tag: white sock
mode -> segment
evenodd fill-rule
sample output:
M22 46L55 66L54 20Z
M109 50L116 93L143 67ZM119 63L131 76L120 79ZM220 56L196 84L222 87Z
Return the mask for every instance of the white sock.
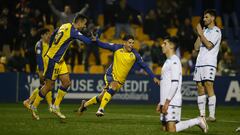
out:
M196 118L192 119L184 121L180 121L180 122L176 124L176 132L179 132L194 126L199 124L200 122L199 118Z
M200 112L200 116L205 116L205 112L206 100L206 95L201 95L203 96L198 96L197 100L198 104L198 107Z
M210 112L209 116L213 118L215 118L215 114L216 102L216 96L214 95L215 96L208 97L209 103L208 101L209 109L209 114Z

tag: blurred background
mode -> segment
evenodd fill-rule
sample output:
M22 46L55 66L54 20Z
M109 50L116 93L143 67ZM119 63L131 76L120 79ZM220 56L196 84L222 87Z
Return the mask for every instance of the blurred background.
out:
M174 36L178 38L180 46L177 53L181 60L183 67L183 75L192 75L197 55L193 48L196 37L194 30L195 26L199 21L204 10L208 8L214 8L217 12L216 24L222 29L223 36L218 59L218 68L217 75L222 75L235 76L239 74L240 66L240 45L239 26L240 10L236 5L240 5L240 1L236 0L143 0L136 1L132 0L40 0L0 0L0 7L0 72L19 72L36 73L36 63L34 50L36 42L41 38L37 33L39 29L43 27L48 28L52 31L64 23L71 22L75 13L80 12L86 14L91 19L88 26L89 30L96 28L100 28L103 32L101 38L102 41L117 43L121 43L121 36L126 33L135 35L136 39L135 47L140 53L145 61L153 70L156 74L160 74L162 65L165 59L161 51L160 45L164 36ZM79 73L102 74L112 61L111 57L113 53L93 46L87 46L83 45L80 47L76 46L83 43L77 41L73 41L68 51L65 58L67 62L70 73ZM141 70L138 74L144 74Z

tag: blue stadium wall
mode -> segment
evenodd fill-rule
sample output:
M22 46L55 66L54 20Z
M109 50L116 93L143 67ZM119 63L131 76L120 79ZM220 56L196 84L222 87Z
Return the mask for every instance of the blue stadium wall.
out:
M113 97L113 102L120 103L134 103L155 104L159 102L160 88L150 80L147 76L141 75L130 75L125 83L124 87ZM1 87L0 102L20 102L27 98L34 89L39 86L39 80L37 74L13 73L0 73L0 85ZM71 75L71 79L72 83L70 88L68 89L68 93L65 97L65 102L79 102L83 99L88 99L97 94L101 92L102 87L104 83L103 79L103 75L72 74ZM216 77L215 84L215 92L217 96L217 105L239 105L240 101L240 76L234 77L229 77ZM183 79L182 91L184 103L196 104L197 94L197 89L195 84L192 80L192 76L185 76ZM56 96L56 89L60 86L60 82L56 81L54 92Z

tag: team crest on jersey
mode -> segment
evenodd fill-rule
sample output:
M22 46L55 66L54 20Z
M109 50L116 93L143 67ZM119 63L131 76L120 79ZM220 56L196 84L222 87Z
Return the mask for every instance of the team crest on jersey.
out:
M132 54L130 54L130 57L133 58L135 56Z

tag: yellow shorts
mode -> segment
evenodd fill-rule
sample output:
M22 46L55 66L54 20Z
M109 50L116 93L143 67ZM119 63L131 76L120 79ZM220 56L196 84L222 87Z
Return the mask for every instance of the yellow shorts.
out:
M105 74L104 76L105 86L104 88L105 90L109 88L110 83L114 81L118 82L117 90L118 90L124 85L118 81L114 79L112 75Z
M54 61L55 60L49 58L46 56L45 55L44 62L44 75L45 79L56 80L58 76L64 74L68 73L67 65L66 65L65 61L62 61L58 63Z

